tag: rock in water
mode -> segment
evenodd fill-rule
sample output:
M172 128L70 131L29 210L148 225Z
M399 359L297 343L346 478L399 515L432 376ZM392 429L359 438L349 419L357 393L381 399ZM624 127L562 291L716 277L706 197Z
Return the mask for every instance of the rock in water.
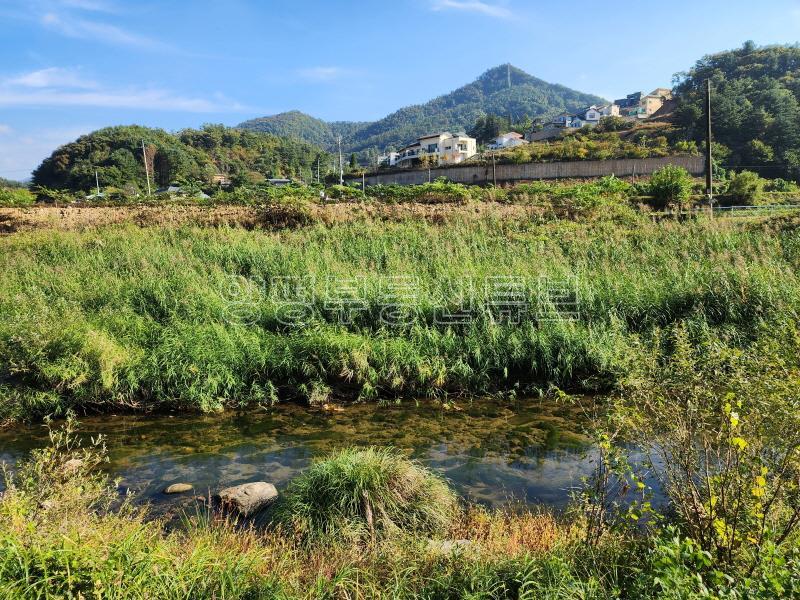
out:
M175 494L187 492L193 490L193 485L186 483L176 483L170 485L164 489L163 493L168 494Z
M243 516L247 517L259 511L277 498L278 494L277 490L273 484L265 482L252 482L224 489L217 494L215 498L221 505L235 509Z

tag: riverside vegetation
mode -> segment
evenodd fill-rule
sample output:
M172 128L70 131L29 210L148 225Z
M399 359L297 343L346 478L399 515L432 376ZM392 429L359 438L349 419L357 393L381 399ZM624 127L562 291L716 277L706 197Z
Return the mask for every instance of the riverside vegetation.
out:
M492 190L491 210L474 212L474 194L454 185L447 218L380 222L366 218L334 224L317 222L304 199L271 197L267 210L295 216L265 229L121 226L74 232L35 231L0 237L0 356L0 406L6 423L77 411L262 409L285 399L318 404L340 397L368 400L409 397L452 403L478 393L547 393L571 404L581 400L559 390L610 392L604 409L588 428L598 452L598 470L563 516L529 508L489 510L460 502L443 480L391 449L345 449L321 460L283 489L277 506L251 527L202 507L177 527L120 497L102 473L103 445L81 448L70 431L54 430L52 443L10 472L0 503L0 590L6 597L233 598L278 597L776 598L800 595L798 452L800 448L799 221L795 218L653 220L631 207L636 189L610 178L585 184ZM329 304L329 281L352 281L361 276L357 308L345 321ZM530 309L509 317L486 282L499 275L521 284L514 296ZM396 323L381 318L387 283L411 276L414 294L394 301ZM669 171L654 180L679 202L691 181ZM446 202L449 184L435 183L416 191L416 201ZM470 322L443 322L438 315L470 307ZM532 207L524 219L503 217L504 203ZM400 190L383 189L372 203L404 202ZM302 325L285 312L287 300L303 300ZM355 207L369 202L345 188L338 192Z
M630 184L611 178L594 183L559 187L537 184L493 191L499 201L535 204L525 219L503 219L501 211L457 212L442 225L412 218L390 223L359 220L330 225L315 223L305 204L290 197L271 203L265 211L292 226L268 230L112 227L81 232L29 232L0 238L3 277L0 286L0 418L7 421L65 414L67 410L218 410L226 407L255 408L291 398L321 404L330 398L447 397L509 389L531 392L557 386L576 391L600 391L614 388L640 359L654 335L678 326L727 335L738 346L753 340L762 324L791 321L798 310L798 225L792 218L756 223L705 220L655 223L630 207ZM436 183L420 187L418 200L441 201L446 195L469 208L471 190L459 185ZM688 183L669 168L652 181L679 198ZM402 191L386 187L373 192L386 201ZM443 315L466 311L469 319L442 319ZM387 323L386 303L394 308Z
M733 348L719 336L706 334L698 345L686 328L679 328L662 340L674 349L669 362L653 354L632 372L605 425L598 421L597 440L602 452L597 474L565 516L527 508L490 510L461 503L442 479L391 449L345 449L321 460L290 483L275 507L250 526L200 506L172 528L123 499L99 470L105 452L100 439L83 449L69 428L52 431L52 444L19 464L0 500L0 592L8 598L375 598L790 598L800 594L798 467L800 368L796 325L771 332L744 352ZM660 458L636 466L613 438L619 434ZM650 503L648 477L660 481L670 503L663 510Z

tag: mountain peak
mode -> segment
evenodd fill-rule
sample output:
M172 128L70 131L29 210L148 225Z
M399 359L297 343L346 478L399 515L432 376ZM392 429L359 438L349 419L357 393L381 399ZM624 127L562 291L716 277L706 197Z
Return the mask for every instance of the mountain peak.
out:
M547 116L601 102L602 98L543 81L510 64L506 63L489 69L472 82L423 104L402 108L378 121L370 123L337 122L327 123L298 111L291 111L242 123L239 127L272 133L281 136L294 137L329 148L334 145L337 136L341 134L346 152L359 152L370 150L381 152L393 147L398 148L426 133L438 130L466 130L474 124L477 118L485 114L510 115L515 118Z

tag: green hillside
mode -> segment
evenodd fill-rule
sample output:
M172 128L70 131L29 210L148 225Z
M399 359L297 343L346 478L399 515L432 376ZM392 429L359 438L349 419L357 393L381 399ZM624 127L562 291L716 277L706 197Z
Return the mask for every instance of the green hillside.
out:
M252 119L242 123L237 127L247 130L267 133L278 136L296 139L327 148L332 148L336 141L338 135L348 139L352 137L358 130L370 124L369 122L350 122L346 121L328 122L316 118L296 110L270 116Z
M95 169L101 184L136 191L146 189L142 147L144 141L152 179L157 187L184 180L207 182L217 173L226 175L235 181L256 181L269 177L309 176L317 157L325 154L321 149L308 143L267 134L225 127L221 125L205 125L200 130L187 129L175 134L162 130L132 125L105 128L80 137L75 141L56 149L33 173L33 184L50 188L86 191L95 188Z
M800 178L800 49L797 45L759 47L748 41L741 48L704 57L687 73L683 74L676 91L679 99L675 120L686 137L700 142L704 141L704 104L706 80L712 81L712 107L715 154L718 161L729 167L740 167L758 171L769 177Z
M398 148L424 134L439 130L466 130L483 114L511 115L515 120L527 116L553 115L565 110L575 110L583 106L604 101L600 97L582 93L560 85L548 83L532 76L513 66L503 65L489 70L473 82L447 94L420 105L407 106L373 123L325 122L297 111L246 121L238 126L242 128L292 137L331 148L337 134L341 134L346 151L360 152L369 149L385 150L390 147Z

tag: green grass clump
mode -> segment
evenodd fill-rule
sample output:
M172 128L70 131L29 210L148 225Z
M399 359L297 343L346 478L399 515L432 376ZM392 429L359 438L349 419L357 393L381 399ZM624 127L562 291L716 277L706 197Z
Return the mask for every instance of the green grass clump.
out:
M279 507L278 520L306 541L335 538L353 540L377 540L403 533L442 535L460 509L456 495L442 478L391 448L369 448L364 449L344 449L313 464L309 469L292 481Z

